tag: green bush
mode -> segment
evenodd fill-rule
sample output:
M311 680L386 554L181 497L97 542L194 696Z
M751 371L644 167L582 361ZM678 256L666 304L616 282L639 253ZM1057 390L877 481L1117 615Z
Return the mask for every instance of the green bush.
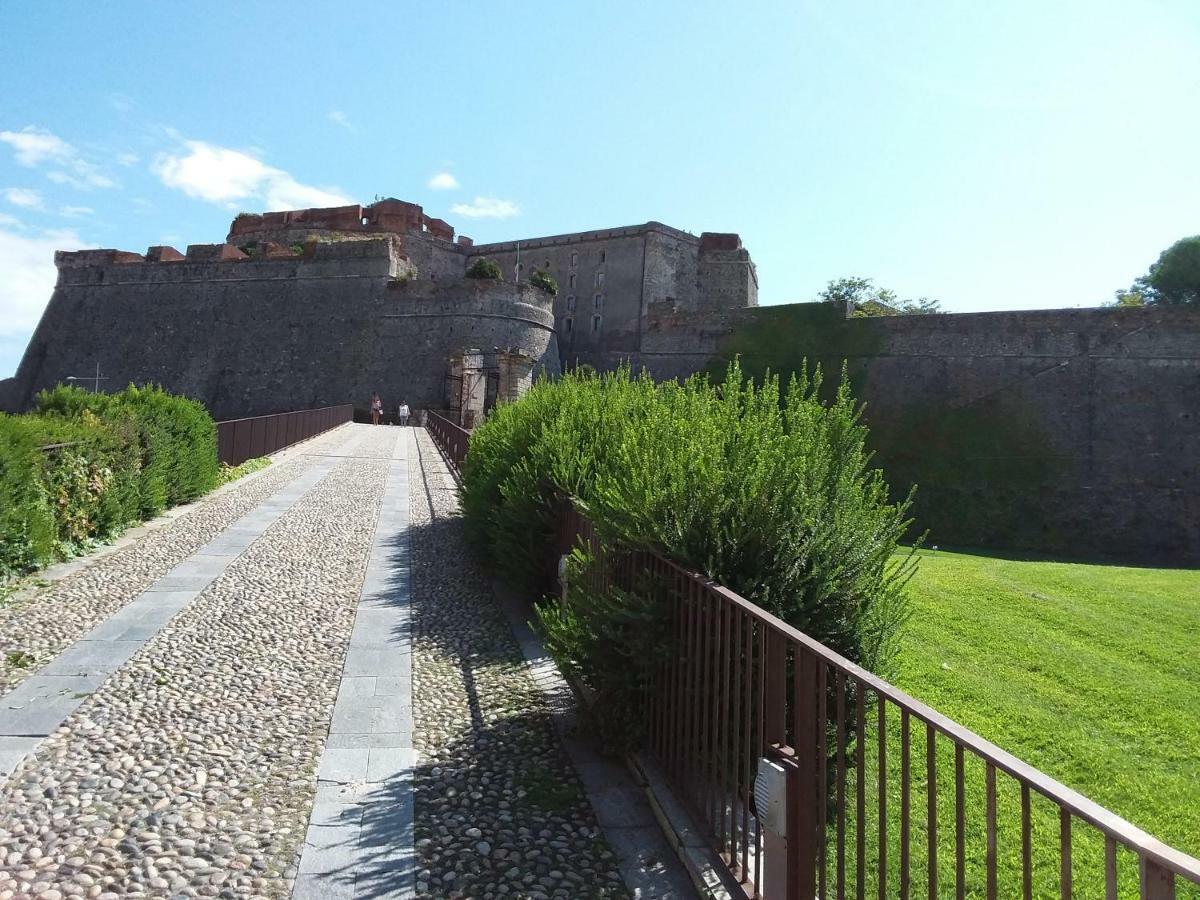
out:
M545 570L546 548L552 545L560 495L570 495L592 520L605 548L649 548L702 572L865 667L888 675L906 609L904 587L916 564L912 554L895 559L911 499L889 504L887 486L865 448L866 430L844 379L830 404L819 401L820 372L793 378L785 392L773 376L757 387L733 363L720 387L701 377L658 385L624 371L598 376L574 374L553 383L542 381L518 402L500 407L474 432L464 470L463 500L469 533L506 575L529 588ZM552 601L539 607L539 618L552 652L590 686L628 699L634 694L613 688L614 679L637 685L661 641L661 629L626 629L627 643L616 649L610 627L615 620L653 618L655 610L631 608L628 597L592 597L573 587L567 608ZM615 701L610 716L631 716ZM586 558L572 563L586 570Z
M38 410L45 415L74 419L87 410L116 429L129 441L137 444L142 454L140 484L139 513L142 518L152 517L168 507L192 500L212 489L218 482L215 423L201 404L166 392L155 386L130 386L115 394L92 393L78 388L61 386L38 395Z
M56 536L54 515L44 486L36 476L41 463L39 446L43 444L35 424L24 417L0 416L0 541L0 577L37 568L53 556Z
M466 271L465 277L475 279L483 279L502 280L502 272L498 264L489 258L481 257L474 262Z
M78 421L39 415L0 417L0 556L0 575L7 576L35 569L56 559L76 555L92 541L113 536L138 517L138 450L125 437L85 410Z
M541 289L552 296L556 296L559 288L557 281L550 274L543 270L539 269L534 269L529 279L530 284Z
M22 573L83 551L92 541L108 539L133 522L156 514L167 506L191 500L216 486L218 473L214 422L201 405L152 387L130 387L114 395L94 394L68 386L39 394L37 412L19 416L0 415L0 578Z

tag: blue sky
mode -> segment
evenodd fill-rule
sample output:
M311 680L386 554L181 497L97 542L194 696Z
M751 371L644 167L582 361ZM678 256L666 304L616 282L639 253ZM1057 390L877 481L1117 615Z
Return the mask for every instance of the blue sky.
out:
M659 220L690 231L739 231L757 263L763 304L812 299L830 278L864 274L906 296L933 296L955 311L1097 305L1142 272L1174 240L1200 231L1200 4L1196 0L951 2L729 3L307 3L161 4L7 4L0 85L0 378L13 372L54 284L53 249L98 246L128 249L218 241L234 212L396 196L416 202L477 240L497 240Z

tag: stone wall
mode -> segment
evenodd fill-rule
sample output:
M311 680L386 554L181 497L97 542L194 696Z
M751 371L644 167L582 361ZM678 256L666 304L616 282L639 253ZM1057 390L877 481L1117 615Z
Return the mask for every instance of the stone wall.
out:
M413 408L445 406L447 357L465 347L515 349L529 354L538 370L560 371L550 297L529 286L458 279L434 281L406 277L409 265L394 237L318 244L310 257L225 260L204 251L184 260L151 263L135 253L114 257L115 250L59 254L59 283L4 400L8 409L27 409L37 391L100 364L107 386L149 381L203 401L218 419L351 402L365 408L373 390L379 392L390 410L404 400Z
M477 245L468 249L471 259L485 256L499 263L506 278L528 278L534 269L547 270L560 285L554 311L562 356L568 367L581 363L604 369L615 360L637 356L647 316L654 310L693 311L757 305L757 280L753 265L737 234L704 234L699 238L654 221L644 225L560 235L517 242Z
M917 521L935 543L1183 565L1200 563L1200 312L1158 308L1139 310L1069 310L846 319L827 304L799 304L709 313L661 315L648 320L638 361L659 378L675 378L706 368L718 373L736 354L750 373L794 371L807 359L836 374L844 359L857 397L864 401L877 457L898 495L918 484Z

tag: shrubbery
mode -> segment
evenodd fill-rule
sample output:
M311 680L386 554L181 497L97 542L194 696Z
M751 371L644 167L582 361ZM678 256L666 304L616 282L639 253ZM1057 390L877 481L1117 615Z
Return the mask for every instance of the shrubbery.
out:
M556 296L558 292L559 287L556 279L547 272L540 269L534 269L530 276L529 281L531 285L539 288L552 296Z
M65 386L39 395L37 412L19 416L0 416L0 577L28 571L79 552L90 541L112 537L130 523L153 516L165 508L200 496L217 484L215 423L201 405L155 388L130 387L114 395L95 394Z
M844 380L831 403L819 402L820 374L795 378L783 393L775 377L756 387L733 364L719 387L700 376L658 385L625 371L601 376L569 375L556 383L540 382L521 401L499 407L473 434L464 472L463 500L469 531L504 573L528 587L544 572L546 549L553 541L559 496L570 495L595 524L605 546L650 548L704 573L867 668L887 674L905 612L904 585L916 564L913 556L894 556L907 527L909 500L889 504L887 486L865 448L866 430ZM595 689L611 694L610 717L630 716L628 689L648 672L663 636L653 625L657 612L616 591L597 598L573 588L568 606L549 601L538 609L551 651ZM578 573L588 562L578 556L572 565Z
M465 277L475 279L483 279L502 280L502 273L498 264L489 258L481 257L474 262L466 271Z

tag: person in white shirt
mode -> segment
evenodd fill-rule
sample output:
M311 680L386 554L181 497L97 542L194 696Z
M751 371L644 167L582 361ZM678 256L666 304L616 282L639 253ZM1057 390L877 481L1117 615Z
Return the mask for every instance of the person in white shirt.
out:
M406 402L402 402L398 409L399 424L406 427L410 412L409 408Z

